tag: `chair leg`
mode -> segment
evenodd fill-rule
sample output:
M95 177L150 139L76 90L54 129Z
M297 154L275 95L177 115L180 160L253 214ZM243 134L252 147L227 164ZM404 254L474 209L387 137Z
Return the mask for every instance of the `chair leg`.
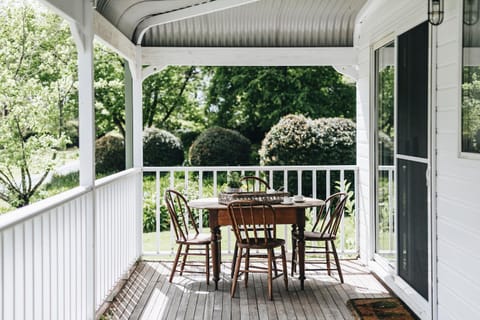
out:
M186 246L185 251L182 261L180 273L181 277L183 274L183 273L185 265L189 251L189 247L191 246L187 245Z
M332 251L334 255L335 261L336 266L338 271L341 283L344 283L343 275L342 272L338 256L334 242L335 241L331 241L332 247Z
M268 295L268 299L273 300L272 287L273 283L272 282L272 274L273 256L273 252L272 248L267 250L268 254L268 270L267 279Z
M249 270L250 264L249 265L250 259L250 249L248 248L246 248L245 259L245 276L244 274L245 287L249 286L248 285Z
M330 255L329 257L330 252L329 247L329 240L325 241L325 246L326 262L328 275L330 276L331 274Z
M235 265L236 267L236 262L238 251L238 245L236 241L235 244L233 255L231 269L231 277L232 279L234 275Z
M271 249L266 250L268 251L268 296L270 300L273 300L272 289L272 270L273 258L272 260L273 250Z
M182 244L179 244L176 255L173 265L171 273L169 280L170 284L172 282L176 269L181 252L182 248Z
M276 264L276 260L274 257L273 262L273 268L275 275L276 278L278 275L278 269ZM268 237L271 238L272 238L272 234L270 228L268 231ZM274 251L271 251L273 252L273 255L275 258Z
M273 261L272 259L273 269L275 276L276 278L278 275L278 271L277 267L276 262L274 251L274 249L272 249Z
M238 248L239 252L239 253L237 256L234 273L233 279L231 287L231 297L234 297L237 285L237 284L239 273L241 263L242 255L243 255L242 248Z
M208 243L206 246L206 259L205 263L206 269L206 281L207 285L209 285L210 271L210 263L209 265L210 258L209 253L210 255L210 247Z
M286 259L285 247L283 246L281 246L282 264L284 281L286 289L287 291L288 289L288 273Z

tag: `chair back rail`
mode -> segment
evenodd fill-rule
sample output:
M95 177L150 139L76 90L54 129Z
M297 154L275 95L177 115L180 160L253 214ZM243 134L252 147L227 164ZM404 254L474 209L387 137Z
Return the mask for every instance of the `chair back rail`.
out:
M320 233L322 236L326 235L330 235L334 236L337 234L341 221L343 217L346 203L348 197L346 193L342 192L339 192L332 195L326 199L324 205L318 210L316 222L314 224L311 231Z
M228 207L230 218L232 222L232 228L236 237L237 241L241 242L245 241L250 242L253 238L254 244L259 244L261 238L265 243L270 239L276 239L276 216L274 208L268 204L256 201L241 200L231 202Z
M190 227L193 227L193 230L197 236L199 231L190 208L187 203L187 201L183 195L175 190L167 189L165 192L165 201L174 229L177 241L185 241L189 238Z
M264 192L271 188L270 187L269 183L261 178L254 176L245 176L240 179L241 182L244 182L246 189L245 191L250 192L262 191Z

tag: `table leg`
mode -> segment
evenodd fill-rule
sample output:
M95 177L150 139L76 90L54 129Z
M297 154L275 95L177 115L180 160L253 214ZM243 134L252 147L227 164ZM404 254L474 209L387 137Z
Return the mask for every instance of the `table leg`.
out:
M213 276L213 280L215 284L215 290L219 289L218 288L218 282L220 278L219 276L220 272L220 249L221 251L220 239L219 234L220 236L220 229L218 226L211 229L212 244L211 247L212 252Z
M304 225L298 225L298 249L297 247L298 253L298 262L299 272L300 286L301 290L304 290L305 270L305 250L304 229Z

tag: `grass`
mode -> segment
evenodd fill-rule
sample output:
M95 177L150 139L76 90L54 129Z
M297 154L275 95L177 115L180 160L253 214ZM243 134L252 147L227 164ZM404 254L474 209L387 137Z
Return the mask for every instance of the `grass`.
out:
M78 171L64 176L54 174L50 182L41 186L35 195L31 199L31 203L33 203L71 189L79 185L79 178ZM70 149L62 151L58 151L56 161L56 167L62 166L79 158L79 153L78 148L75 147ZM4 201L0 199L0 214L15 210L16 208ZM44 155L45 159L39 159L37 162L46 161L47 155Z
M345 250L355 250L355 218L352 216L348 216L344 218L344 231L346 235L345 240ZM162 231L160 234L160 244L159 251L168 252L176 250L175 239L174 233L172 239L169 231ZM157 252L157 238L155 232L149 232L147 233L143 233L143 252ZM222 238L221 245L223 250L227 250L228 246L228 234L230 231L231 243L231 249L232 251L235 240L234 236L229 227L222 227L221 230ZM291 229L290 225L277 225L277 236L287 240L287 246L290 247L291 243L290 233ZM210 232L209 227L204 227L202 232L206 233ZM340 240L337 240L337 249L340 250ZM307 229L311 228L311 224L307 222L306 230ZM285 239L285 226L287 231L287 236Z

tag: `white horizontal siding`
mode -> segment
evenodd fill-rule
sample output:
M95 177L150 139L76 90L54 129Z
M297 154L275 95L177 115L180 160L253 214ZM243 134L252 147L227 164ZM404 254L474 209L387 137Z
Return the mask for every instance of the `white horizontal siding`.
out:
M446 22L439 26L438 33L438 58L437 81L438 94L437 119L437 221L438 278L438 319L472 319L480 315L480 307L477 300L480 295L480 280L478 280L478 271L480 267L480 254L477 247L480 242L480 235L477 230L480 225L480 205L477 198L480 193L480 160L467 160L459 157L460 111L461 107L460 102L461 39L460 28L461 22L459 18L460 2L450 2L446 1Z

